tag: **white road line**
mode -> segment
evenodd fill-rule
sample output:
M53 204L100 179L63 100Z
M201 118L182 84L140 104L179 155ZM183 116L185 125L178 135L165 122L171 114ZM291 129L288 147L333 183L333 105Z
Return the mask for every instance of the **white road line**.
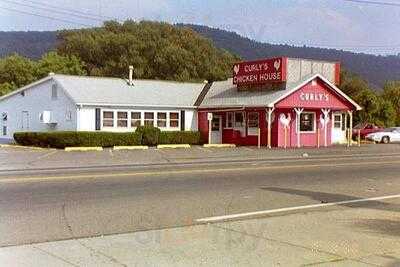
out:
M269 210L260 211L244 213L227 215L210 217L198 219L194 221L201 223L208 223L228 220L233 219L242 218L259 215L264 215L277 213L282 212L302 210L309 209L339 205L346 204L375 201L389 199L400 198L400 194L396 195L393 195L377 197L360 199L349 200L329 203L314 204L310 205L301 206L284 208Z

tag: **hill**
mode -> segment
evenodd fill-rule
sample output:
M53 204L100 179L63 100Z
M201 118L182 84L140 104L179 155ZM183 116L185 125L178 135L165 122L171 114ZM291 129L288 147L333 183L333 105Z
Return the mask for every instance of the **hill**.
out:
M258 42L231 32L199 25L178 24L178 26L186 26L206 37L211 39L217 47L225 49L245 59L252 59L279 56L298 57L339 61L341 62L344 68L360 75L376 88L382 87L383 83L388 80L400 80L400 56L379 56L361 53L355 53L341 50L310 47L298 47L287 45L280 45ZM32 58L38 58L44 53L54 48L57 39L56 32L0 32L0 56L4 56L11 53L16 52L22 55Z

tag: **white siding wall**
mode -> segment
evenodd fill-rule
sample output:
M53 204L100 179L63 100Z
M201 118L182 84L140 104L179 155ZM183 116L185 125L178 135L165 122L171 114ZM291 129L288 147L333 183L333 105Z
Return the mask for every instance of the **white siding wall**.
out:
M185 131L198 131L197 118L197 111L193 109L179 109L157 108L151 108L135 107L129 108L125 107L91 107L85 106L78 109L78 131L95 131L95 108L101 108L101 131L120 132L124 132L133 131L137 128L131 126L131 112L141 112L141 124L144 125L144 113L149 112L154 114L154 126L157 126L157 113L160 112L167 113L167 127L158 127L163 131L177 131L181 130L181 110L185 110ZM114 116L114 127L103 127L103 111L109 111L113 112ZM119 111L128 113L128 127L117 127L117 112ZM169 123L170 117L170 112L179 113L179 120L178 127L170 127Z
M81 107L83 108L78 108L77 113L77 130L80 131L95 131L95 108L87 107Z
M13 133L20 131L44 131L67 130L76 130L76 117L77 117L75 104L64 93L61 87L57 85L57 99L52 99L52 86L55 81L49 80L23 91L25 92L25 97L20 93L0 101L0 115L5 112L6 112L8 116L7 121L0 121L1 126L0 133L0 139L12 139ZM51 127L48 125L40 122L40 114L44 111L50 111L52 120L57 122L56 126ZM7 135L3 136L3 126L7 126ZM67 113L71 113L71 120L67 120ZM25 117L23 122L23 112Z
M185 110L185 130L198 131L197 110Z

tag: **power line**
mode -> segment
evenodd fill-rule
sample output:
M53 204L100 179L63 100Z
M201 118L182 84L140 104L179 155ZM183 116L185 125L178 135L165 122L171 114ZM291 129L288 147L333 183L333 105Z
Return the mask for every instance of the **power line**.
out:
M92 20L99 21L103 22L103 20L98 18L95 18L87 16L75 14L71 12L67 12L60 10L54 10L53 8L39 7L33 5L25 4L13 1L7 0L0 0L0 1L17 5L27 7L38 9L55 13L59 13L60 14L74 16L80 18Z
M92 14L94 13L83 12L79 10L70 8L66 8L64 7L61 9L68 11L83 15L89 16L106 19L117 20L115 17L113 17L102 15ZM25 0L25 2L29 2L37 5L41 5L53 8L60 9L60 7L59 6L51 5L46 3L38 2L40 1Z
M358 3L363 4L382 5L380 6L391 6L400 7L400 3L388 2L373 1L367 0L342 0L342 1Z
M16 9L0 6L0 10L1 9L18 13L30 15L34 16L58 21L67 23L72 24L89 27L95 27L95 25L91 25L82 23L76 22L69 20L53 17L45 15L37 14L38 13L33 13Z

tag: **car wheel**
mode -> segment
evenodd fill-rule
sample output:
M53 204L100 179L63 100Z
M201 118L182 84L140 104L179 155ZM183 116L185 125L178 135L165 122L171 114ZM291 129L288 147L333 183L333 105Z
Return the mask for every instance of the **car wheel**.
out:
M384 136L384 138L383 136L381 142L385 144L391 143L390 142L390 138L388 136Z

